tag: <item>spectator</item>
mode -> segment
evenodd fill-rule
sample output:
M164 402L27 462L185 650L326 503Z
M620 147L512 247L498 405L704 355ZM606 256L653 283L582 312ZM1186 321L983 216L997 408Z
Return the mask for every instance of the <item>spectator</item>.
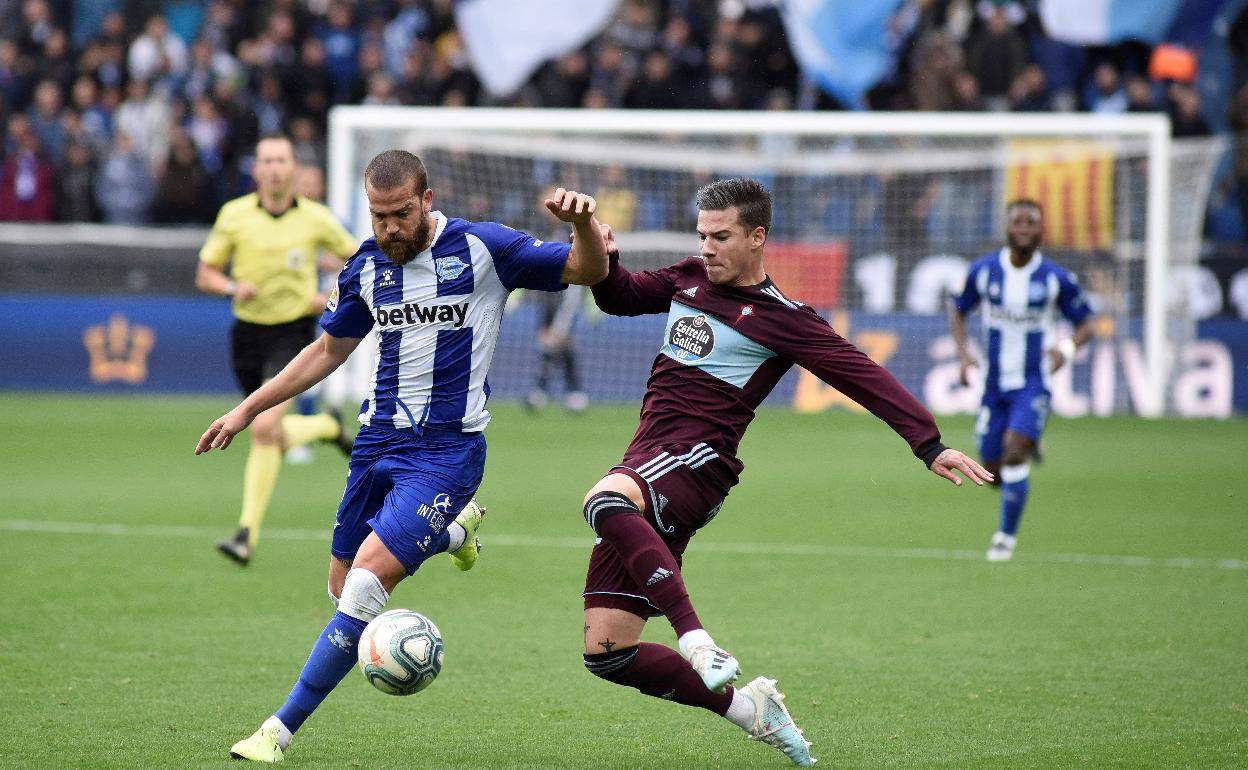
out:
M289 75L285 86L288 97L288 112L310 116L322 127L326 125L333 87L326 64L325 46L318 37L310 37L304 40L300 50L299 66Z
M29 103L33 84L33 61L22 54L17 44L12 40L0 38L0 94L9 108L15 111L24 110Z
M330 5L327 24L318 27L314 33L324 46L324 64L330 83L330 103L335 104L346 103L356 89L359 66L359 53L362 43L360 32L353 25L352 6L342 0L336 0Z
M1154 112L1160 109L1156 101L1152 82L1147 78L1141 75L1132 73L1126 77L1127 112Z
M71 107L80 116L81 132L77 138L87 144L93 156L100 154L111 144L112 116L103 103L100 91L95 81L89 76L81 75L73 83L71 94Z
M744 105L741 91L742 85L739 76L739 69L735 52L727 42L719 41L711 44L707 57L708 68L704 107L715 109L741 109Z
M134 147L145 151L149 166L164 161L168 151L168 135L170 127L170 105L158 92L154 94L148 82L142 79L135 78L128 83L125 100L118 108L114 116L114 128L116 132L126 134Z
M104 221L111 224L143 225L149 221L149 209L156 186L146 159L138 150L129 136L120 129L115 135L112 148L96 178L95 199L103 214Z
M137 37L130 46L127 59L130 77L141 80L150 81L168 78L179 79L185 76L189 68L188 49L182 39L170 32L165 17L156 13L147 20L144 34Z
M212 180L201 162L195 146L186 132L176 128L171 137L169 158L159 172L160 180L156 190L152 214L153 221L162 224L212 224L216 208Z
M1126 111L1128 103L1126 94L1122 86L1118 69L1112 62L1102 62L1096 66L1093 75L1093 91L1087 107L1089 111L1103 113L1122 113Z
M408 69L408 57L419 38L428 28L430 20L429 15L418 0L399 0L399 8L393 19L386 25L382 34L382 45L385 67L393 78L403 79Z
M1172 135L1176 138L1184 138L1208 136L1213 132L1202 114L1200 93L1194 86L1181 83L1172 83L1167 90L1168 110L1171 119Z
M689 98L685 82L679 81L667 53L660 49L650 51L645 57L642 73L630 89L625 99L625 105L630 108L647 109L678 109L688 104Z
M635 58L639 58L643 53L654 47L658 38L657 17L654 7L648 0L625 0L615 20L608 28L604 36L607 41L617 44Z
M55 170L43 154L38 136L25 115L15 114L7 121L7 131L10 143L4 164L0 169L0 221L47 222L54 220L56 199Z
M211 96L202 96L195 100L185 126L186 133L198 149L198 154L203 167L214 173L222 168L224 160L226 139L229 131L228 123L219 110L216 102Z
M1047 111L1049 107L1044 70L1038 66L1033 64L1024 68L1011 87L1009 94L1010 106L1011 110L1018 112L1034 112Z
M360 103L367 105L397 105L401 103L397 96L393 78L387 72L381 71L373 72L368 78L366 94Z
M661 38L661 46L667 54L675 69L687 82L699 79L705 74L705 58L702 48L693 41L691 25L680 15L673 13L669 18L663 30Z
M601 94L609 106L614 107L623 106L624 97L633 79L635 66L626 49L617 43L606 41L598 48L589 82L589 88Z
M264 72L260 75L256 98L252 104L252 109L256 116L258 130L261 135L280 133L284 128L286 121L286 107L280 79L276 73L270 70Z
M922 111L943 111L952 109L956 104L956 82L962 71L963 58L959 47L946 35L938 30L926 33L916 45L915 56L916 65L909 74L908 91L911 108ZM976 82L976 90L979 91L979 80L974 73L970 73Z
M95 178L97 173L94 151L92 145L76 140L71 140L67 147L65 164L57 174L58 188L58 219L67 222L99 222L100 213L94 197Z
M67 136L63 121L64 116L63 99L61 88L55 80L40 80L35 89L34 100L28 112L30 126L38 136L40 145L47 160L55 166L63 161Z
M584 50L574 50L543 68L536 80L541 106L556 108L568 108L580 106L589 83L589 59Z
M245 77L241 64L227 51L215 49L207 38L201 38L191 46L191 60L181 93L187 98L192 100L205 94L211 94L214 83L222 79L229 79L239 81Z
M998 110L1007 109L1009 105L1008 91L1029 62L1025 41L1019 32L1011 26L1007 18L1008 11L1000 6L991 7L983 30L968 48L968 70L975 75L986 103L990 109Z
M22 4L22 23L20 27L22 34L18 39L18 43L23 55L33 57L38 55L55 29L55 22L52 10L47 0L25 0Z
M67 91L76 73L76 67L69 46L69 38L65 31L59 28L54 28L45 40L43 48L36 61L36 70L42 78L54 81L61 89L63 94Z
M326 150L324 138L320 133L315 122L307 116L300 116L291 121L289 129L296 162L300 167L314 167L319 169L324 167L326 163Z

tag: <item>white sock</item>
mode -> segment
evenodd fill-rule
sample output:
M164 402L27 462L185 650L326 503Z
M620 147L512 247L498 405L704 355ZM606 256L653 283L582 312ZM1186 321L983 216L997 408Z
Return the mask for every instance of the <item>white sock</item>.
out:
M453 522L446 527L449 538L447 551L454 551L462 546L466 537L466 530L457 522Z
M705 645L715 646L712 637L703 629L699 628L685 633L678 638L678 645L681 653L687 660L693 648Z
M264 721L261 726L261 730L276 726L278 730L277 740L283 751L288 747L293 737L292 733L275 714Z
M756 715L753 699L744 693L740 688L735 688L733 695L733 699L724 717L746 731L752 727Z

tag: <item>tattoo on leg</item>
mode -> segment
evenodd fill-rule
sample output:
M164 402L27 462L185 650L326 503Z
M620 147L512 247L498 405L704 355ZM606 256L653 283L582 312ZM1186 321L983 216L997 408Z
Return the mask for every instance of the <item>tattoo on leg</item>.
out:
M606 652L610 652L618 643L607 639L598 641L598 645L602 647Z
M585 623L584 628L584 639L587 640L588 638L588 633L590 629L590 625Z

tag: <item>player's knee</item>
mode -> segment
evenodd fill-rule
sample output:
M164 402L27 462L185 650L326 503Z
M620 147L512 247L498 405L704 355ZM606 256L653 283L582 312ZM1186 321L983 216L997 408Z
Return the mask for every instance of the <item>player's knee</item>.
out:
M347 573L337 605L339 611L352 617L368 622L381 613L389 597L378 577L369 570L361 568L353 568Z
M333 583L327 583L327 592L330 600L336 609L339 605L340 600L339 595L335 593Z
M600 533L600 527L608 519L614 516L625 514L641 514L640 509L628 496L618 492L610 491L601 491L592 495L586 500L584 508L584 515L587 522L596 533Z
M263 423L257 422L253 424L252 441L257 444L268 445L277 445L281 443L284 435L281 429L280 423Z
M612 681L632 663L639 650L639 646L631 646L600 653L584 654L584 664L588 671L598 677Z

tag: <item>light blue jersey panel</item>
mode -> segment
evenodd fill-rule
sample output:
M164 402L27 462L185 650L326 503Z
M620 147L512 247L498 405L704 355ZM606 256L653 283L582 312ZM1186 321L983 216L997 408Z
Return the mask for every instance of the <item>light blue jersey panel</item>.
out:
M730 326L703 312L673 300L670 307L664 344L660 352L682 363L696 367L715 377L742 389L763 363L778 354L744 336Z

